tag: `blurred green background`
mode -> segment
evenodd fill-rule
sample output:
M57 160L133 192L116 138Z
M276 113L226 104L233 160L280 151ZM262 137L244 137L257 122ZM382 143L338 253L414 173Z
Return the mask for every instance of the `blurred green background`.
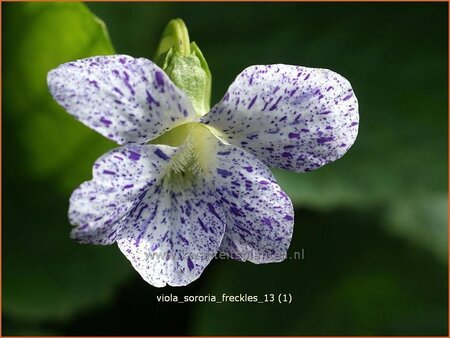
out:
M447 3L441 3L114 3L3 3L3 104L2 108L3 138L3 335L399 335L447 335L447 204L447 73ZM138 57L152 57L165 24L174 17L182 17L207 60L213 75L213 103L219 100L236 75L248 65L282 63L333 69L351 81L360 103L360 132L355 144L344 158L313 173L299 174L275 171L280 183L293 200L296 210L296 225L290 253L304 249L305 259L261 266L224 260L212 262L198 281L184 288L154 288L143 281L115 246L101 247L76 244L69 239L70 226L67 220L68 199L72 190L83 181L90 179L93 161L114 145L72 118L53 102L46 88L46 73L61 63L93 55L123 53ZM291 293L293 298L292 304L160 304L155 299L160 293L181 295L234 294L245 293L262 296L267 293ZM102 25L92 13L105 21L111 42Z

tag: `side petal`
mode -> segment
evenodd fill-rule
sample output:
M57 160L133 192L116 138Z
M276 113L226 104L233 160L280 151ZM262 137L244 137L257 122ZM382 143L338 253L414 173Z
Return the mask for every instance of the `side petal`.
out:
M251 66L238 75L223 98L201 121L218 130L218 134L225 141L245 149L270 166L301 172L311 171L338 159L346 153L356 139L359 120L357 99L349 82L340 75L329 70L277 64L265 66Z
M262 263L278 262L284 260L293 234L294 214L292 203L289 198L281 189L276 182L268 167L262 163L252 155L236 147L222 145L217 153L216 160L212 168L213 182L216 190L216 194L222 205L223 211L227 217L226 231L221 246L221 251L238 260L249 261L257 264Z
M196 120L196 115L191 103L185 94L173 84L169 77L159 67L149 60L142 58L136 59L126 55L93 57L63 64L48 73L48 85L51 93L56 101L78 120L102 135L120 144L131 143L144 143L155 138L175 126L187 122Z
M166 285L177 286L186 285L197 279L218 251L225 229L224 216L213 194L202 179L186 180L181 176L177 178L169 176L159 185L147 193L127 219L121 231L117 240L120 249L145 281L156 287L162 287Z
M168 168L171 156L176 152L176 148L158 145L127 145L110 151L96 161L93 168L93 180L84 183L74 191L70 199L69 214L69 221L76 227L72 230L71 237L83 243L108 244L114 243L123 223L127 216L145 195L149 189L158 184Z

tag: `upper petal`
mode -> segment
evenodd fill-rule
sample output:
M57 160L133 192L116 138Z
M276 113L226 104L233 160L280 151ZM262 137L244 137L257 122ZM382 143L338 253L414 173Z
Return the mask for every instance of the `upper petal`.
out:
M201 120L218 130L218 134L227 142L246 149L270 166L302 172L316 169L343 156L355 141L357 135L359 119L357 99L349 82L340 75L329 70L279 64L264 66L251 66L238 75L221 101Z
M225 234L220 249L235 259L257 263L279 262L285 259L293 233L294 213L292 204L289 198L278 185L269 168L252 155L236 147L221 145L216 154L216 160L211 167L212 181L215 188L217 198L221 203L227 221Z
M159 183L168 168L171 156L176 152L176 148L159 145L127 145L108 152L96 161L93 168L93 180L84 183L74 191L70 199L69 214L69 220L75 227L72 231L71 237L83 243L110 244L114 242L127 216L151 188Z
M181 286L186 285L198 278L218 251L225 229L224 216L214 194L208 187L205 181L199 178L185 179L181 174L177 177L166 177L161 184L149 191L127 218L117 240L120 249L144 279L153 286L162 287L168 284L172 286Z
M48 83L50 91L56 101L70 113L86 125L108 138L120 144L132 142L144 143L160 135L174 126L196 119L196 115L191 103L185 94L180 89L176 87L162 69L149 60L142 58L137 59L124 55L99 56L66 63L48 73Z

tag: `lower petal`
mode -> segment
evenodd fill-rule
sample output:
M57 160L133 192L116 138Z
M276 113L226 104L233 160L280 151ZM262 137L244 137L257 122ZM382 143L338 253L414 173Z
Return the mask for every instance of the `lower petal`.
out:
M120 249L147 283L161 288L166 285L177 286L184 286L197 279L218 251L225 231L224 216L213 192L209 190L205 181L195 177L185 177L180 173L165 178L161 184L157 186L143 198L130 215L124 224L117 240Z
M227 226L220 250L235 259L257 263L263 263L278 262L284 260L292 237L294 218L293 206L289 198L281 189L276 182L268 167L252 155L236 147L221 145L217 151L216 160L211 170L214 176L213 180L217 197L220 201L227 218Z

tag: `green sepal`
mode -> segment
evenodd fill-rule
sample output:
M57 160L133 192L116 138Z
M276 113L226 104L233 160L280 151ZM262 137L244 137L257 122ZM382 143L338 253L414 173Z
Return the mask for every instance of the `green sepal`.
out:
M202 68L205 73L206 77L205 89L204 102L204 106L206 109L205 113L207 113L208 112L210 108L211 96L212 80L212 76L208 65L201 51L195 41L190 44L191 49L191 53L196 55L195 56L200 60L201 69Z
M164 31L154 59L157 64L165 71L174 83L176 85L187 94L191 101L195 110L200 117L205 114L210 110L211 88L212 77L208 65L201 51L195 42L190 43L188 32L184 22L180 19L175 19L170 21Z

